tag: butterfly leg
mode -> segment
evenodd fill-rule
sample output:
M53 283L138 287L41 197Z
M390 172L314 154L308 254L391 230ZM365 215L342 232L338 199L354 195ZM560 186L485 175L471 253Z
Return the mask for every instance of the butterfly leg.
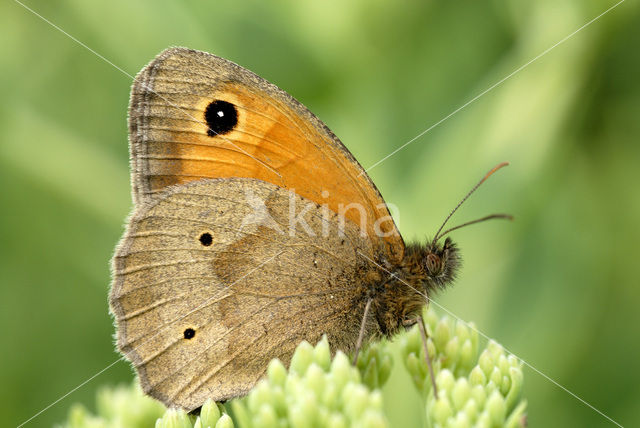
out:
M371 297L367 301L364 312L356 345L353 361L353 365L356 366L358 356L364 337L368 315L372 301Z
M426 360L431 380L434 393L434 397L437 401L438 396L433 367L431 359L428 351L427 342L427 336L424 321L421 315L418 318L418 324L419 328L422 338L425 355Z

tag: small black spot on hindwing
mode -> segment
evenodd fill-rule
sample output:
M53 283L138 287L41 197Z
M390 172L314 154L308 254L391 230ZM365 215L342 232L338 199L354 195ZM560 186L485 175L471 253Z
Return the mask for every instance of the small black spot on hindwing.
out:
M185 329L183 334L185 339L192 339L195 335L195 330L191 328L186 328L188 329Z
M205 111L205 119L208 126L207 134L211 137L228 133L234 129L238 122L237 111L234 105L228 102L220 100L215 100L208 105Z
M204 246L210 246L212 243L212 235L208 232L204 232L206 233L202 233L199 238L200 243Z

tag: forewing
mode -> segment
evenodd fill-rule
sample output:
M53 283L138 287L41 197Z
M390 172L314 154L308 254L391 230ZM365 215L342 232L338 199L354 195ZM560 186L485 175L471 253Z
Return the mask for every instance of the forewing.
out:
M401 260L404 249L404 245L382 197L366 173L346 148L326 126L302 105L285 92L249 71L231 62L207 53L181 48L172 48L163 52L138 74L132 89L129 117L133 192L136 203L152 199L167 186L208 178L235 177L256 178L293 191L310 200L325 205L334 212L342 214L363 229L376 245L384 246L389 259ZM212 129L206 119L206 111L211 102L228 102L234 106L238 122L230 129Z

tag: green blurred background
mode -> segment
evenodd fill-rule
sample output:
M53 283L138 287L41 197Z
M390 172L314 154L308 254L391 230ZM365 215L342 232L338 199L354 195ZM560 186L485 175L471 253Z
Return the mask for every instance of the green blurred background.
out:
M466 263L456 285L436 300L461 318L475 321L479 329L625 426L640 424L640 309L640 226L640 8L628 0L372 170L370 174L388 201L398 206L400 228L407 241L431 234L458 200L487 169L503 159L512 163L482 187L453 219L454 224L493 212L512 212L518 221L490 223L455 232ZM379 0L271 1L67 1L23 0L30 7L132 75L167 46L181 45L212 52L237 62L288 91L324 120L366 168L612 6L615 1L385 1ZM0 276L0 326L4 336L0 358L0 419L5 427L19 424L118 358L112 346L113 325L107 310L109 260L131 206L129 184L126 115L131 79L13 1L0 5L0 97ZM606 419L531 370L525 368L525 389L531 426L612 426ZM384 394L393 426L420 426L423 411L399 361ZM78 400L91 407L98 386L131 380L133 371L121 361L31 422L30 426L48 426L65 419L70 404Z

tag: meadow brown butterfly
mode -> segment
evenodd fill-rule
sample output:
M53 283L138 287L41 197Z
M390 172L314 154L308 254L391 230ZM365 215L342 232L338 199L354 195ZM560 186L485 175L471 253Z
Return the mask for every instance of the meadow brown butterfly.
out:
M378 190L352 155L327 127L295 99L267 81L233 63L208 53L174 47L163 52L138 74L132 87L129 117L132 192L135 207L114 257L110 305L117 327L117 348L135 365L144 391L167 405L193 411L210 398L217 401L243 395L260 379L273 357L288 363L296 346L304 339L315 344L325 333L333 349L352 351L371 337L389 336L416 322L429 294L454 279L460 260L456 245L440 231L426 244L405 245Z

